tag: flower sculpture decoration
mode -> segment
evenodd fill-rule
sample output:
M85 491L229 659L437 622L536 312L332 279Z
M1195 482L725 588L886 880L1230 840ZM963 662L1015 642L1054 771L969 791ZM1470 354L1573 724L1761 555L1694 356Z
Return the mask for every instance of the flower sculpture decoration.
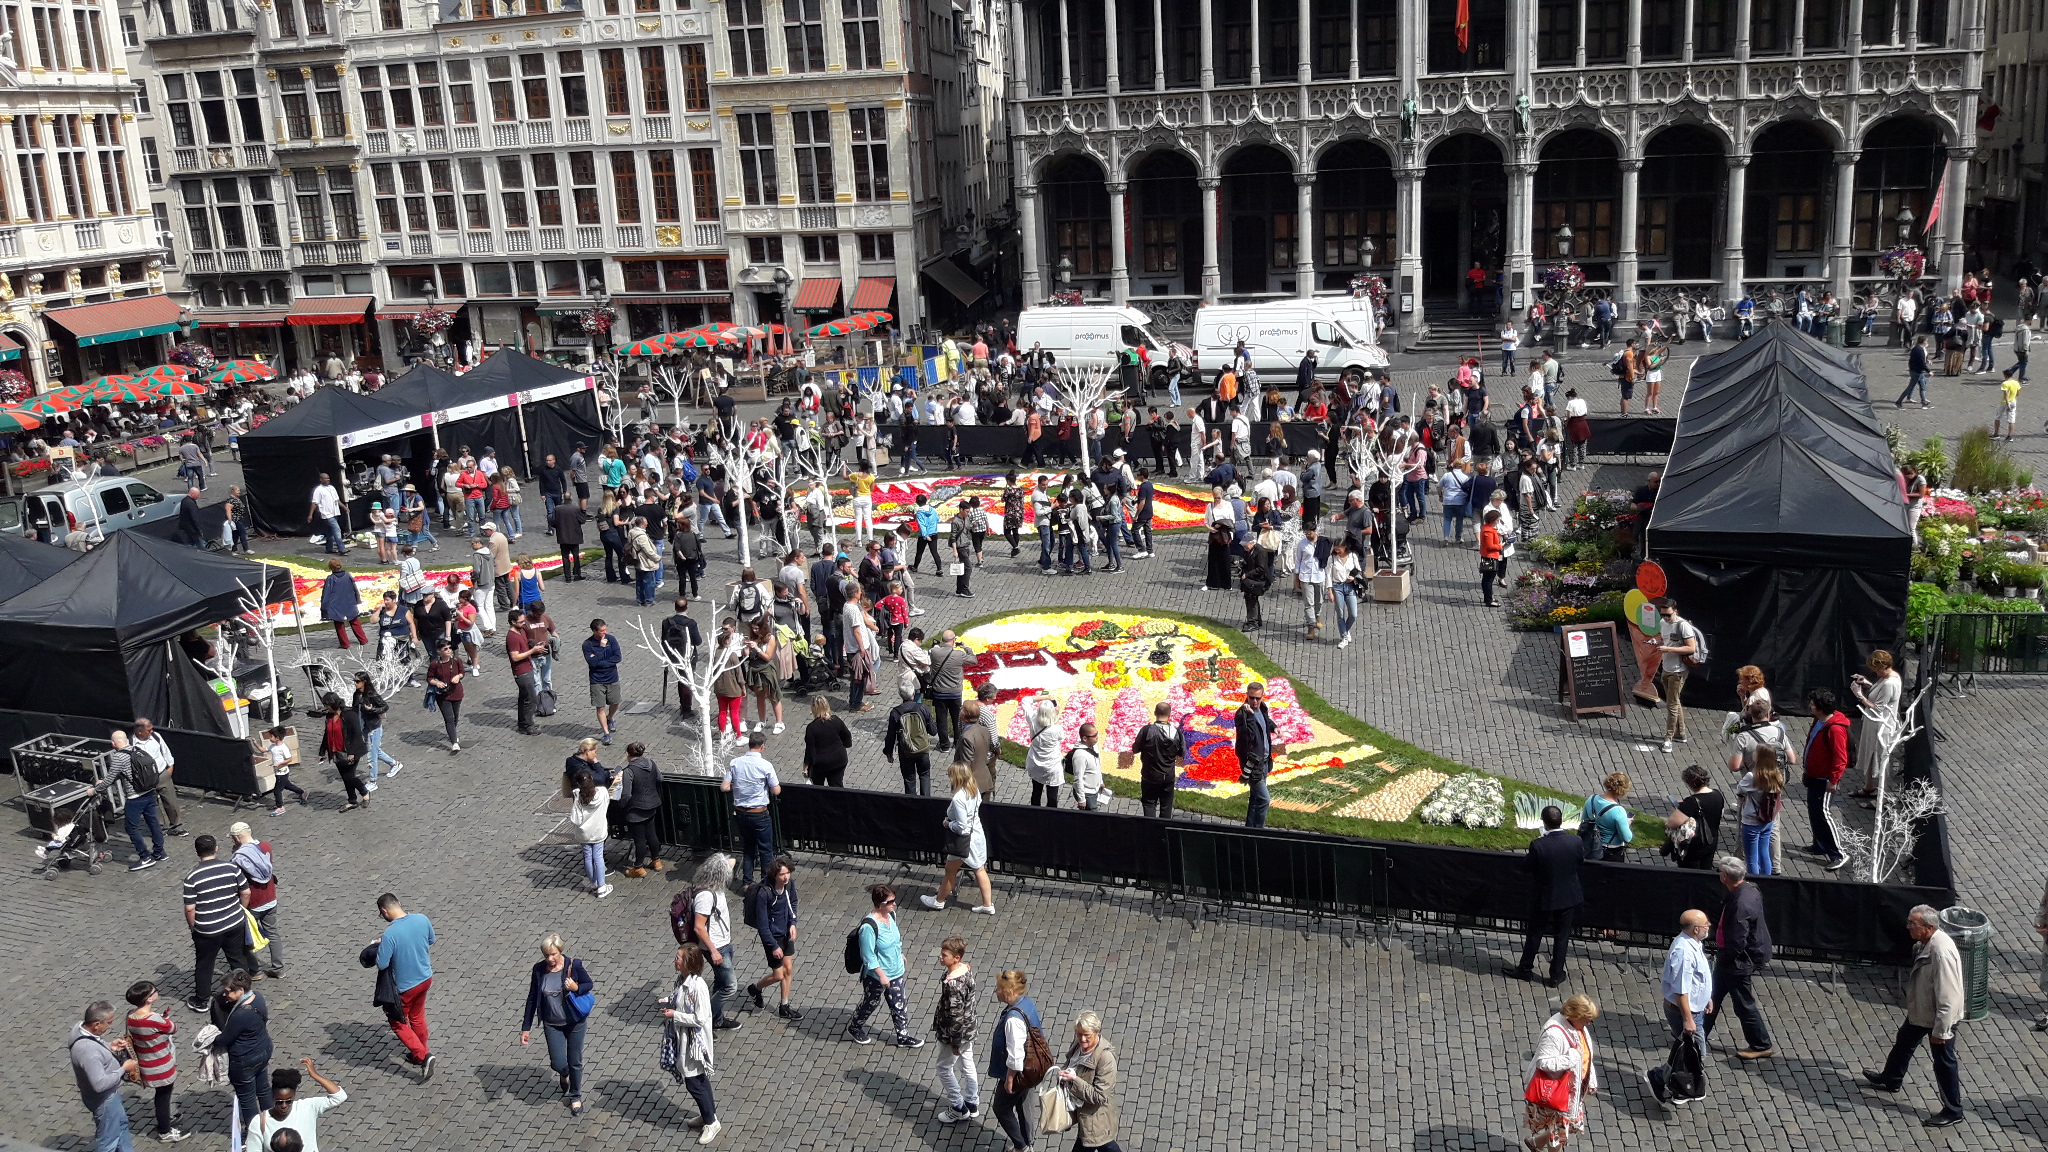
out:
M581 324L583 330L586 334L597 335L608 333L616 323L618 315L615 309L608 306L601 306L590 309L582 315Z
M418 313L410 322L414 330L425 335L436 335L446 332L454 323L454 316L450 311L430 305Z

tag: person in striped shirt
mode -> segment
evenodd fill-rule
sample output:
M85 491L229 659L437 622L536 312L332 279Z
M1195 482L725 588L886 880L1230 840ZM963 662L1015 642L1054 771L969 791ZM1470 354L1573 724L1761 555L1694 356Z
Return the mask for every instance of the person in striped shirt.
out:
M171 1144L186 1139L190 1134L174 1126L172 1102L177 1070L174 1036L178 1029L166 1010L159 1010L159 992L154 981L140 981L129 987L125 997L132 1007L126 1018L127 1032L133 1055L137 1062L137 1077L144 1088L153 1090L157 1140Z
M184 913L195 947L195 991L186 1005L196 1012L208 1012L215 958L225 951L230 967L252 972L257 968L247 946L246 908L249 888L247 878L234 863L217 859L217 842L211 834L198 836L193 844L200 863L184 879L183 892Z

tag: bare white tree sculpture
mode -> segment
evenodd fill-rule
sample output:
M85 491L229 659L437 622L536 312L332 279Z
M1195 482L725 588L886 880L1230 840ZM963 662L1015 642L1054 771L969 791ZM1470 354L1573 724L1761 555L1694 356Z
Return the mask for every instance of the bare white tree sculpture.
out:
M1124 393L1118 378L1112 369L1095 367L1086 369L1070 368L1056 368L1048 389L1055 411L1072 415L1077 424L1078 448L1080 456L1080 475L1085 478L1090 474L1089 445L1089 420L1093 413L1106 407L1109 400Z
M713 684L728 671L741 666L745 653L744 643L736 631L720 640L716 635L708 646L687 646L682 652L670 647L649 631L643 619L636 618L632 625L640 637L640 647L654 656L668 674L673 675L678 682L690 688L698 709L695 721L699 736L697 774L714 777L720 775L713 735L715 725ZM700 668L698 647L710 648Z
M269 682L269 726L274 727L281 723L278 681L274 648L276 623L265 602L264 590L268 587L266 562L259 561L261 572L258 586L253 589L238 580L241 591L236 603L243 617L250 622L250 631L263 651ZM216 657L220 662L221 675L232 682L235 662L235 645L228 643L224 634L221 643L217 645ZM246 707L239 715L241 719L241 736L248 737L248 719ZM295 603L293 612L298 613L300 607Z
M1389 483L1388 553L1392 572L1399 573L1401 569L1400 526L1403 520L1397 507L1402 466L1398 456L1388 452L1382 445L1379 435L1361 430L1345 448L1347 466L1364 485L1368 513L1373 515L1370 503L1371 486L1375 478L1386 478Z
M1845 852L1865 865L1870 883L1885 883L1912 857L1918 820L1944 811L1941 794L1930 783L1920 780L1893 791L1889 786L1893 754L1922 731L1920 703L1936 682L1932 678L1901 708L1877 710L1864 706L1859 709L1879 747L1881 756L1872 830L1868 835L1853 829L1837 829Z
M736 528L738 536L738 562L743 568L751 563L747 506L753 487L751 454L744 444L736 440L722 438L711 442L709 449L710 459L722 469L727 483L737 495L738 512Z
M795 452L787 455L785 475L804 488L806 495L801 500L789 501L793 506L800 506L813 516L813 533L817 544L828 550L824 554L836 554L836 524L833 516L830 489L833 459L821 442L814 441L809 449L800 448ZM786 501L790 489L785 485ZM796 531L790 531L793 543Z

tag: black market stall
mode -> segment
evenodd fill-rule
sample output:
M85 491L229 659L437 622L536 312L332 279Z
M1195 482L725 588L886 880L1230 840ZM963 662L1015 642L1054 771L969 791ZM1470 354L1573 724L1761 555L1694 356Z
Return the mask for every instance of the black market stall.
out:
M178 642L188 633L240 615L242 600L253 594L268 604L290 602L293 589L288 570L178 545L136 532L120 532L36 584L0 601L0 747L12 747L52 731L103 739L112 728L147 716L165 731L177 760L177 781L181 786L247 795L257 790L248 742L234 736L211 670L197 664Z
M511 394L491 380L480 379L475 371L460 376L431 365L416 365L376 393L377 399L423 414L433 446L458 457L464 449L479 457L487 447L492 448L501 464L512 465L522 458L524 439ZM431 474L416 468L415 479Z
M322 386L302 402L240 437L242 463L254 526L261 531L283 535L307 535L317 530L311 521L311 493L324 472L342 489L353 465L367 463L373 470L378 456L389 453L402 456L416 478L430 476L433 443L421 412L335 386ZM350 499L351 523L359 527L367 523L362 514L374 496L367 491Z
M504 391L511 397L524 439L527 463L525 473L530 478L546 456L552 453L563 467L578 444L593 453L606 439L600 407L602 398L593 375L534 358L514 350L499 350L466 377ZM511 459L501 449L500 460Z
M1648 527L1649 555L1665 567L1670 596L1710 641L1710 661L1687 685L1686 696L1707 705L1733 704L1736 669L1749 663L1760 667L1780 700L1799 700L1812 687L1829 687L1846 700L1847 678L1874 649L1896 649L1904 629L1912 539L1906 510L1882 427L1873 413L1859 361L1780 323L1730 350L1698 361L1685 391L1674 446Z

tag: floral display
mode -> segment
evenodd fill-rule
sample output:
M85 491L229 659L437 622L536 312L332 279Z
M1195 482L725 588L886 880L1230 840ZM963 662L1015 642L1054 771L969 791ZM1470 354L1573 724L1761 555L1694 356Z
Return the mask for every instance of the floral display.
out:
M1542 283L1545 290L1553 293L1572 294L1581 290L1586 282L1586 276L1578 265L1569 263L1552 265L1543 270Z
M1519 630L1544 630L1560 625L1623 620L1622 596L1635 584L1628 535L1635 509L1627 492L1588 492L1579 498L1564 519L1557 536L1541 536L1525 545L1533 566L1522 571L1505 597L1510 627Z
M33 392L33 385L26 374L18 370L0 370L0 404L13 404L29 397Z
M1376 308L1385 302L1387 294L1387 286L1383 278L1375 274L1367 273L1353 277L1349 282L1349 289L1353 298L1369 298Z
M1503 825L1505 802L1502 786L1497 779L1472 771L1455 777L1441 785L1421 807L1417 817L1424 823L1438 825L1458 824L1470 828L1493 828Z
M188 366L202 373L211 372L215 367L217 362L214 350L208 345L195 342L187 342L177 345L166 357L166 363Z
M297 561L266 558L262 562L289 570L293 583L295 604L271 605L269 611L282 627L296 622L295 612L302 613L307 626L321 626L320 605L321 590L328 573L326 569ZM369 572L352 572L365 612L373 611L385 592L399 589L396 568ZM471 566L464 564L458 567L423 569L429 586L461 588L473 587ZM558 554L535 558L534 568L544 574L551 574L560 568L561 561Z
M1897 280L1913 280L1921 278L1924 272L1927 257L1921 249L1912 247L1900 247L1884 253L1877 258L1877 269L1882 276Z
M914 520L917 496L926 496L944 524L958 513L958 500L968 496L979 497L991 520L991 536L1001 535L1002 498L1006 484L1004 473L977 473L954 477L878 482L873 489L873 520L878 529ZM1196 488L1155 482L1153 527L1155 531L1200 527L1208 502ZM833 487L833 516L836 527L849 530L855 524L851 487ZM1059 480L1060 473L1019 473L1019 483L1028 496L1040 485ZM1025 524L1035 524L1035 517L1027 505Z
M619 317L616 309L608 306L598 306L585 311L581 317L581 328L588 335L599 335L610 332Z
M412 318L410 325L416 332L428 336L445 332L453 325L455 317L452 313L437 306L429 305Z
M1183 808L1227 815L1220 801L1241 805L1250 788L1239 781L1235 718L1250 683L1263 683L1280 751L1267 778L1273 822L1381 838L1410 838L1509 846L1483 834L1506 824L1503 781L1413 751L1394 755L1380 745L1392 740L1333 710L1263 660L1243 637L1198 618L1145 613L1135 609L1077 610L1008 612L965 628L960 638L973 656L963 672L971 689L994 688L997 730L1015 747L1031 741L1031 717L1042 697L1055 702L1063 749L1075 746L1082 723L1096 724L1105 776L1118 796L1138 793L1139 763L1128 751L1161 702L1184 730L1187 754L1176 783ZM1428 825L1415 819L1425 800L1442 819ZM1506 782L1534 793L1536 786Z
M1077 289L1055 291L1044 301L1042 306L1067 307L1077 307L1082 305L1084 301L1083 293Z

